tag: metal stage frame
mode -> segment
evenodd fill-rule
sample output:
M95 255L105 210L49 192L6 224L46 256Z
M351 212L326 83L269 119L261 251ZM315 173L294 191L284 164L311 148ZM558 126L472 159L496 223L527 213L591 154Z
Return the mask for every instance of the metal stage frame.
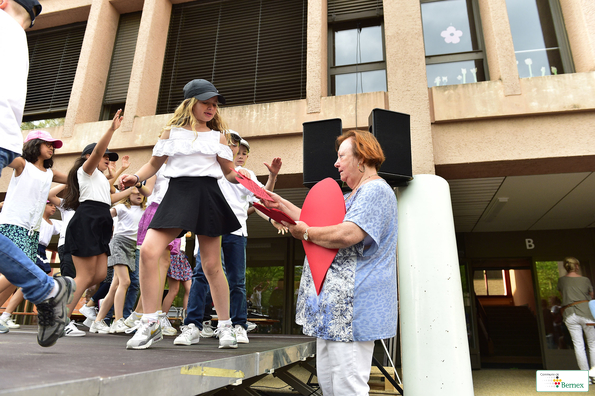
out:
M316 345L314 338L294 335L249 334L250 344L239 344L238 349L218 349L218 340L214 338L201 339L199 344L188 346L177 346L173 344L174 337L166 337L148 350L125 350L125 344L131 335L99 334L87 333L86 337L63 337L51 348L42 348L36 342L37 326L23 326L6 334L0 334L0 350L3 357L0 361L0 396L103 395L133 394L154 395L188 395L213 394L216 389L228 386L236 395L257 395L249 386L269 374L273 374L289 384L302 394L312 394L315 390L291 375L286 370L296 364L310 365L305 363L315 355Z

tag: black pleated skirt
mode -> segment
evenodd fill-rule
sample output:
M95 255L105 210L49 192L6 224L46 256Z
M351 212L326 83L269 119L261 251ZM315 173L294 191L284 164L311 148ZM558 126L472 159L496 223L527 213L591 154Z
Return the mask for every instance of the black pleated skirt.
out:
M89 257L99 255L106 252L109 257L110 253L109 243L112 236L113 222L110 212L110 206L104 203L95 201L86 201L81 203L68 225L65 238L65 252L69 252L71 255L81 257Z
M222 193L216 179L211 177L179 177L170 179L168 189L148 228L156 229L173 228L182 228L179 237L183 236L187 231L191 231L198 235L202 235L214 237L230 233L239 229L241 226Z

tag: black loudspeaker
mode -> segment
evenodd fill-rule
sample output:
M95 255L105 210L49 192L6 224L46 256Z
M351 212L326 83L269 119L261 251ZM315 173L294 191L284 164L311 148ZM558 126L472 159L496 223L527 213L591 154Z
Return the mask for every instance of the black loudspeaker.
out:
M318 182L328 177L332 178L341 183L339 174L334 165L337 159L337 154L335 150L335 139L342 134L342 121L338 118L325 120L308 122L303 122L303 185L309 188Z
M376 108L372 112L369 117L369 130L376 138L379 142L384 152L386 160L382 165L378 173L382 177L391 185L398 185L406 182L412 180L412 165L411 148L410 125L410 115L388 110Z

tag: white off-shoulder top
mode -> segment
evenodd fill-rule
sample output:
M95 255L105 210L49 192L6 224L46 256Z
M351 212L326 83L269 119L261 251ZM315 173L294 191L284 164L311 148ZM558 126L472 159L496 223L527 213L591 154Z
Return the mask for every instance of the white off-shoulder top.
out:
M212 177L218 179L223 178L223 172L217 160L217 156L233 162L233 157L231 149L226 145L220 143L220 138L221 134L219 131L199 132L190 131L183 128L175 127L170 130L170 135L168 139L159 139L153 150L153 155L158 157L165 156L169 157L167 165L164 171L164 177L171 178L188 176L195 177Z

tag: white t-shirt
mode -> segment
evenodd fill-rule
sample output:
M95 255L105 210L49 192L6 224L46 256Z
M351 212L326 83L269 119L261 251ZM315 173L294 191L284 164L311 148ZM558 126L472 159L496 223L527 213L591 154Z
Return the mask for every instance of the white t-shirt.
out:
M114 235L118 235L136 241L138 230L138 225L144 211L139 205L133 205L128 209L125 204L118 204L113 208L116 212L118 219L114 232Z
M154 202L160 204L167 190L169 183L169 178L167 178L163 175L164 169L168 164L164 164L156 173L156 179L155 184L153 190L151 194L147 199L147 206Z
M0 148L22 154L23 138L20 126L21 126L27 90L27 80L29 68L28 48L26 34L22 27L8 14L4 10L0 10L0 52L7 63L6 73L0 79Z
M21 174L17 178L14 171L8 187L2 211L0 214L0 224L10 224L25 228L29 230L39 231L53 177L53 173L51 169L41 170L31 163L25 160L25 166Z
M249 209L250 203L258 202L258 198L250 191L241 184L233 184L224 178L218 180L220 188L229 205L233 211L242 227L230 234L247 237L247 220L248 216L247 211ZM258 181L253 171L237 166L235 170L243 169L249 172L253 181L261 187L264 185Z
M60 235L58 243L58 247L64 245L65 241L65 237L68 224L74 215L76 211L69 209L64 209L62 205L63 205L63 199L60 198L60 205L56 207L60 211L62 220L62 226L60 231Z
M188 176L193 177L211 177L219 179L224 175L216 158L219 157L232 161L233 157L231 150L228 146L220 143L221 133L217 131L201 132L190 131L183 128L174 127L170 131L169 139L159 139L153 150L153 156L160 157L165 156L169 157L167 165L164 172L164 176L168 178L172 178Z
M39 243L47 247L51 241L52 236L60 233L62 228L62 222L59 220L51 219L52 224L48 223L44 218L41 222L40 233L40 238Z
M79 184L80 193L79 202L83 202L89 200L105 203L111 206L111 198L109 181L107 179L105 175L96 168L91 176L86 173L81 165L77 172L77 176Z

